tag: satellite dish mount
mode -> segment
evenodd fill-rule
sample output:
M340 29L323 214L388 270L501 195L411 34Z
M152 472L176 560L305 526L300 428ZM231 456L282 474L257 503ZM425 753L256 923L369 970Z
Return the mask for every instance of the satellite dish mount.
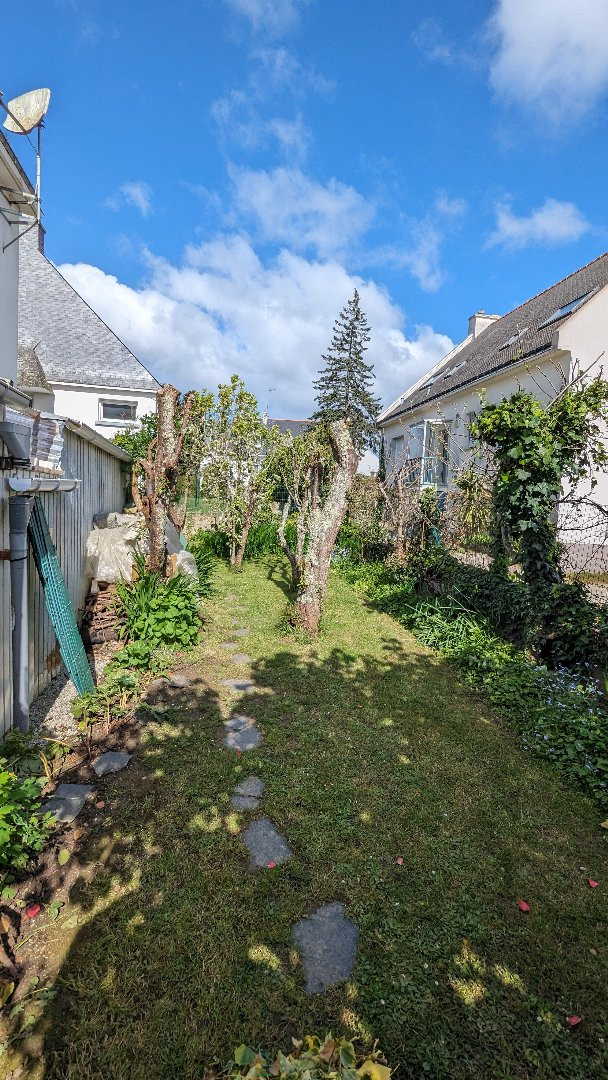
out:
M25 231L40 223L41 217L41 130L44 125L44 118L49 106L51 94L49 88L42 88L22 94L5 103L0 90L0 105L7 114L3 128L14 134L25 135L36 152L36 187L34 196L29 192L20 192L2 189L16 209L7 212L18 215L10 224L23 224L29 221L34 210L35 219ZM30 138L30 134L35 128L37 133L37 141L35 146ZM20 237L16 237L5 246L6 248Z

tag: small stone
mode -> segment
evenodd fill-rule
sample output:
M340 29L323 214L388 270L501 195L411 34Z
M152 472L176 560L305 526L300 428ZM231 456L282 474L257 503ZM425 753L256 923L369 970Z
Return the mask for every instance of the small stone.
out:
M251 664L251 657L246 654L242 653L233 653L232 659L235 663L246 664Z
M184 674L179 673L169 676L169 685L176 688L184 688L189 687L192 683L192 679Z
M255 688L255 683L249 679L227 679L223 681L223 685L227 687L232 691L236 693L251 693Z
M252 810L257 809L260 800L258 798L250 796L244 796L236 794L231 797L231 803L234 808L239 811Z
M244 637L249 635L249 629L243 627L235 630L233 636L238 637Z
M234 642L225 642L221 643L219 647L228 650L234 650L239 648L238 643Z
M125 768L131 759L131 755L127 753L116 751L108 751L98 757L92 765L95 774L99 777L118 772Z
M257 728L253 719L242 715L236 715L224 723L226 730L223 742L224 747L239 752L257 748L262 743L262 734Z
M69 823L73 821L81 811L88 796L93 790L92 785L70 784L60 784L49 799L41 808L42 813L50 812L56 816L58 822Z
M240 782L235 789L235 794L245 796L254 797L259 799L262 795L265 787L264 783L258 776L250 776Z
M270 861L278 865L287 860L292 854L286 841L267 817L252 823L243 835L243 840L250 854L252 867L266 867Z
M342 903L334 902L320 907L312 916L302 919L292 930L293 937L302 954L304 971L306 978L305 990L307 994L316 994L346 979L350 976L355 961L358 935L357 927L345 915Z

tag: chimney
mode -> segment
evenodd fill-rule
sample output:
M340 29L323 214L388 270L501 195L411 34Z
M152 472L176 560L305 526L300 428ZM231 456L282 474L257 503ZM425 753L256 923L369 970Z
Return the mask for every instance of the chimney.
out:
M482 308L479 311L469 317L468 324L468 333L474 339L490 325L502 316L491 314L486 314Z

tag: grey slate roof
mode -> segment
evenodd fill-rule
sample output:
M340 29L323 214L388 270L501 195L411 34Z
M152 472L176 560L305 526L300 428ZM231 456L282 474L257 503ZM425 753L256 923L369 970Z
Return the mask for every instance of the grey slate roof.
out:
M587 294L595 293L608 284L608 253L604 253L592 262L537 295L494 322L456 353L441 371L440 377L425 389L424 384L396 404L390 413L383 416L381 424L432 401L528 358L532 359L550 350L554 334L566 320L570 313L543 326L542 324L559 309ZM505 349L505 343L519 331L520 337Z
M311 420L293 420L281 418L268 418L267 420L268 427L277 428L281 434L291 433L295 437L305 433L310 426Z
M17 385L23 389L43 389L52 392L38 356L34 347L19 344L18 349L18 362Z
M38 228L34 228L20 239L19 322L19 341L24 347L34 347L49 382L61 382L109 387L157 390L160 385L127 347L64 278L39 248Z

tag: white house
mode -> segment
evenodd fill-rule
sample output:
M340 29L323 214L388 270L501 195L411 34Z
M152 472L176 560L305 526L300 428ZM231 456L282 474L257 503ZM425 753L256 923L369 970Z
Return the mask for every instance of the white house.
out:
M44 253L44 229L40 226L25 234L20 242L19 307L19 360L18 385L29 393L36 407L42 410L79 420L109 439L118 432L138 427L142 416L155 411L155 397L160 384L127 347L64 278Z
M608 253L530 299L503 317L478 312L469 319L468 336L379 416L379 422L383 435L387 473L404 467L423 484L448 489L455 473L465 462L471 445L469 423L479 409L482 389L488 402L497 402L521 388L531 391L542 401L550 401L565 380L571 379L576 371L588 369L591 376L608 362ZM608 507L608 477L604 473L598 477L595 499Z

